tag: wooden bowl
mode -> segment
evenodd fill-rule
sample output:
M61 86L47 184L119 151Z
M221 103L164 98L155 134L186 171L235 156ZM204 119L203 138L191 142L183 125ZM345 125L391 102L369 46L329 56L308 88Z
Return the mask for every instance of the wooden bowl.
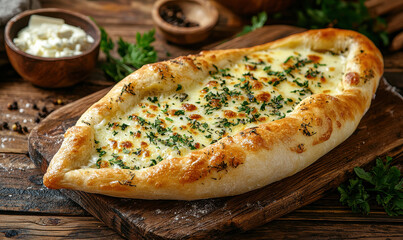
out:
M179 44L191 44L203 41L208 37L218 20L218 10L207 1L199 0L158 0L153 6L152 13L152 17L157 27L157 31L159 31L164 38L171 42ZM196 27L181 27L173 25L165 21L161 16L161 9L168 6L177 6L182 9L183 13L189 21L200 24Z
M264 11L270 14L278 12L287 9L295 0L247 0L247 4L245 0L215 0L225 6L237 14L242 15L255 15L260 12Z
M8 22L5 29L5 41L6 51L11 64L18 73L25 79L40 87L53 88L58 88L71 86L85 79L95 66L98 58L100 39L100 31L94 22L88 17L81 14L66 10L54 8L43 8L45 9L30 10L17 15ZM64 19L66 24L76 26L82 29L94 39L94 42L90 48L82 54L68 57L50 58L31 55L20 50L12 41L17 35L20 30L28 25L29 17L34 14Z

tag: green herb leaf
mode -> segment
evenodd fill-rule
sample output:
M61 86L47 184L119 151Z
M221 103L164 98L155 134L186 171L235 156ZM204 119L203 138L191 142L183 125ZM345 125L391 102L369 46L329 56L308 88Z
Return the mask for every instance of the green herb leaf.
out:
M153 29L147 32L142 35L140 33L136 33L136 44L134 44L124 41L121 37L117 42L118 47L117 52L121 58L116 58L111 55L111 51L113 51L115 46L114 42L108 35L104 28L99 26L101 33L101 40L100 47L101 51L105 53L106 57L106 62L102 66L102 68L106 74L114 80L118 82L135 70L146 64L156 62L157 60L157 53L151 45L155 40L154 36L155 30Z
M259 28L263 27L266 22L268 17L266 12L260 12L257 16L253 16L251 22L253 24L245 26L244 26L243 30L238 34L237 35L237 36L241 36L253 31Z
M382 206L388 215L393 216L403 215L403 179L401 176L400 170L394 166L390 167L392 159L391 157L386 157L385 164L380 158L376 159L376 165L368 172L358 167L354 168L354 171L358 177L349 180L349 185L342 185L337 189L340 193L340 202L351 207L353 212L360 212L367 215L370 211L370 202L375 200L377 204Z
M362 179L372 183L372 178L371 174L367 172L361 168L357 167L356 168L355 166L354 171L358 177Z
M372 16L365 5L365 0L354 1L342 0L302 0L295 3L291 9L275 15L274 18L286 21L288 23L292 22L298 26L311 29L315 29L331 27L355 30L365 35L373 41L378 46L389 46L389 38L386 29L386 21L382 18Z

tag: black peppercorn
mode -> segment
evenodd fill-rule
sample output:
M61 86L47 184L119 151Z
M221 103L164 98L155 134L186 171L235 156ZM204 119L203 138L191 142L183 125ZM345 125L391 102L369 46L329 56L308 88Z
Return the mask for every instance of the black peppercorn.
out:
M8 104L7 107L9 110L18 110L18 104L15 100L14 102Z

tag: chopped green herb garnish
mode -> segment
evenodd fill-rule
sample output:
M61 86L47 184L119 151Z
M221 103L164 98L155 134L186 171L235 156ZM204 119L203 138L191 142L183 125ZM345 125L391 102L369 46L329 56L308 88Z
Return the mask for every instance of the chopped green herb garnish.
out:
M154 103L158 102L158 98L155 96L154 97L150 97L146 98L151 102Z
M123 131L130 125L128 125L124 123L120 125L122 131Z

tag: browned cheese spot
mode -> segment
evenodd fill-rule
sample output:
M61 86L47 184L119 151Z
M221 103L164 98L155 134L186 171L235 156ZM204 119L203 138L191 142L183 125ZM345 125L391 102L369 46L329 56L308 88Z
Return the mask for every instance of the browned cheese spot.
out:
M148 147L148 144L146 142L142 141L141 144L140 144L142 149L144 149Z
M207 86L211 87L215 87L218 86L218 82L216 81L209 81L207 85Z
M245 65L245 69L249 71L253 71L256 70L256 66L254 65L255 66L251 65Z
M148 103L144 103L140 102L138 105L139 107L143 107L143 106L147 107L149 104Z
M271 97L270 93L266 92L265 92L258 94L256 97L257 101L262 102L269 102L271 98Z
M150 156L150 152L147 150L143 150L142 153L144 157L149 157Z
M202 116L198 114L191 114L189 117L189 118L195 120L193 119L198 120L202 118Z
M266 58L266 62L271 63L273 62L273 59L271 57L267 56Z
M224 117L229 118L233 118L237 116L237 113L233 112L235 111L228 110L224 110Z
M252 89L255 90L259 90L263 88L263 84L261 82L257 81L253 81L252 84Z
M197 109L197 107L193 104L188 103L184 103L183 105L182 103L182 108L187 111L193 111Z
M105 161L101 161L100 168L108 168L109 166L109 162Z
M322 58L319 56L315 55L311 54L313 55L308 55L308 58L315 63L319 63L319 62Z
M125 142L121 142L120 146L127 149L130 148L132 148L133 145L132 142L128 141L123 141Z
M354 72L350 72L345 75L345 80L347 84L352 85L358 85L360 81L360 78L358 73Z
M176 112L180 110L174 109L171 110L169 110L168 113L170 116L175 116Z
M151 110L156 111L158 111L158 106L154 105L151 105L149 106Z
M158 119L161 121L161 125L162 127L166 127L167 125L166 124L166 120L162 119Z
M260 122L262 122L266 121L267 117L262 116L258 118L259 123Z
M109 140L112 144L112 148L115 149L116 149L118 145L117 143L118 142L112 139L109 139Z
M221 105L220 100L218 99L214 99L210 101L210 105L215 108L218 107L222 106Z

